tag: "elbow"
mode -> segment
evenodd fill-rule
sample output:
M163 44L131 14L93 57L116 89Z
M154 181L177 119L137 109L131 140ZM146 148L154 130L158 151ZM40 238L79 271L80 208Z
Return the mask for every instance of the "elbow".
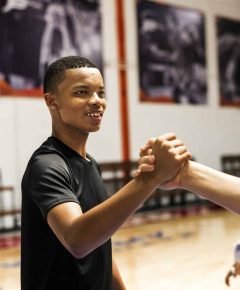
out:
M86 255L87 257L88 252L83 250L80 247L70 246L69 245L68 249L72 256L76 259L81 259L85 257Z
M65 247L70 253L74 258L79 259L83 258L88 255L90 251L89 250L86 245L83 244L82 241L75 241L67 239L63 239L65 240L64 245L65 243Z

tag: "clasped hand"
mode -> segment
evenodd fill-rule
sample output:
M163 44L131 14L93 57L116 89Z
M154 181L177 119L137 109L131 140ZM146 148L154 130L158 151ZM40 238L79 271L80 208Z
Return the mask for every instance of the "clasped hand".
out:
M149 139L145 145L140 148L140 152L139 165L136 171L133 172L133 176L136 177L144 173L151 173L151 177L155 179L158 183L160 187L167 189L171 189L179 186L181 178L181 169L191 157L191 153L187 151L187 149L181 140L177 138L174 133L167 133L157 138L153 138Z

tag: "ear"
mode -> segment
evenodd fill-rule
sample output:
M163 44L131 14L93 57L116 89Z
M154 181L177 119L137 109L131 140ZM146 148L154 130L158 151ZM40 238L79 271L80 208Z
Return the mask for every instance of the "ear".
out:
M58 110L58 106L56 102L56 96L54 94L50 93L46 93L45 95L44 93L44 97L46 104L48 107L50 111L57 110Z

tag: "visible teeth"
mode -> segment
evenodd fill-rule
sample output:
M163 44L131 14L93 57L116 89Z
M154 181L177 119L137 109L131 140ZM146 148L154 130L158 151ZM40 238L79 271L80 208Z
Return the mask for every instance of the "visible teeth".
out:
M102 115L99 113L88 113L88 116L93 117L100 117Z

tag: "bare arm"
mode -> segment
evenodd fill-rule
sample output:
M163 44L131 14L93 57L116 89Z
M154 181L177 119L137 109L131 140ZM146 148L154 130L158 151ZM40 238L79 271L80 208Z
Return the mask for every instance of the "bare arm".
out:
M155 189L156 185L145 182L140 179L135 179L130 182L114 195L99 205L91 209L83 214L80 207L77 203L69 202L61 204L50 210L47 217L48 223L57 237L68 250L77 258L81 258L87 255L93 250L109 239L112 235L124 222L140 205L152 192Z
M198 163L190 161L187 165L183 167L180 178L180 186L198 194L205 198L210 200L217 204L218 204L240 215L240 178L230 175L224 173Z
M47 217L48 223L55 234L65 247L77 258L82 258L109 239L112 235L126 220L132 213L136 211L143 202L148 198L158 185L168 180L178 172L181 164L187 160L190 154L181 146L181 153L175 150L175 135L170 134L166 136L159 138L154 149L157 153L156 166L156 170L150 174L142 174L131 181L110 198L104 202L83 214L79 205L71 202L58 205L50 210Z
M221 172L193 161L187 161L170 181L160 185L160 187L166 189L183 188L198 194L205 198L210 200L215 203L220 205L233 212L240 214L240 178ZM156 162L152 150L154 143L156 139L153 138L149 140L147 144L140 149L140 154L139 167L134 176L138 176L144 172L151 172L155 170Z
M181 169L178 173L172 180L159 186L161 188L170 190L176 188L181 188L186 189L195 193L225 208L235 213L240 214L240 178L221 172L196 162L188 161ZM154 170L153 159L154 161L153 155L149 156L141 157L141 169L139 174L143 174L141 173Z

